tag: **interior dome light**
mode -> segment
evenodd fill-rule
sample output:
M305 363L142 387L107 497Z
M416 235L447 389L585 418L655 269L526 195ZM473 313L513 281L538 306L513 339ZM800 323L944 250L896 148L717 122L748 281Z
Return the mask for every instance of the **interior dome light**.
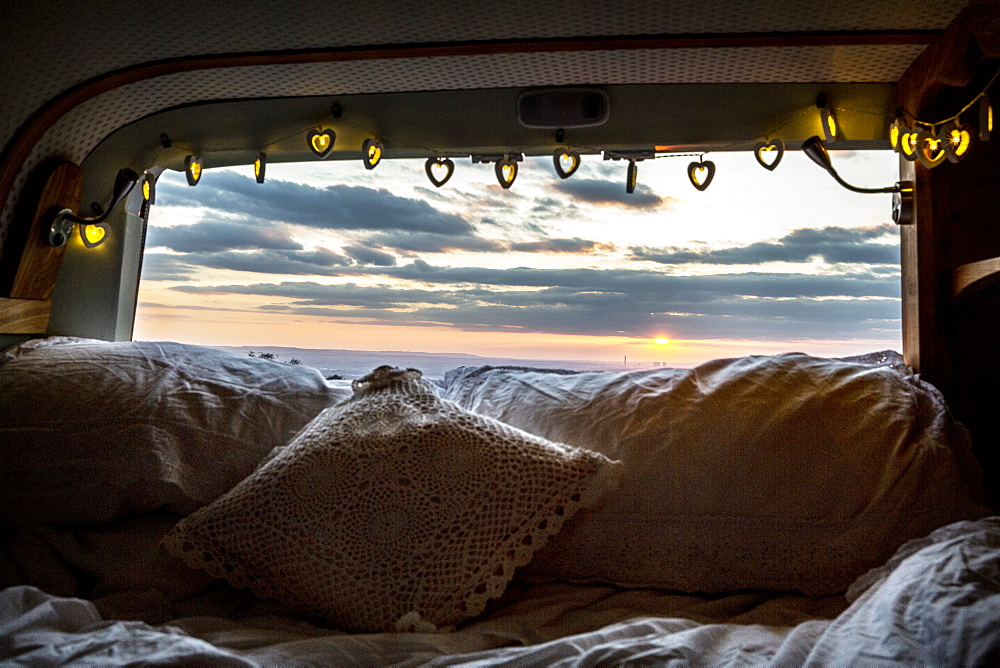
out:
M576 172L580 165L580 156L576 151L565 149L556 149L553 154L553 161L555 170L561 179L565 179L571 176Z
M254 162L254 173L256 182L260 184L264 183L265 179L266 161L266 153L262 152L258 152Z
M438 157L428 159L425 164L425 171L430 181L437 187L444 185L451 177L454 172L454 162L449 158Z
M758 163L766 169L773 171L779 164L783 156L785 149L784 142L780 139L773 139L768 142L760 142L755 146L754 155Z
M702 160L698 162L691 162L688 166L687 170L689 179L696 189L703 191L707 189L715 175L716 168L714 162Z
M185 159L185 172L188 184L191 186L197 185L202 175L203 169L203 165L201 159L193 155L188 155Z
M319 159L325 159L331 152L337 135L331 130L327 130L319 131L314 129L307 132L307 142L310 149Z
M369 138L364 141L362 146L363 160L366 169L370 170L375 168L379 163L383 157L384 147L382 143Z

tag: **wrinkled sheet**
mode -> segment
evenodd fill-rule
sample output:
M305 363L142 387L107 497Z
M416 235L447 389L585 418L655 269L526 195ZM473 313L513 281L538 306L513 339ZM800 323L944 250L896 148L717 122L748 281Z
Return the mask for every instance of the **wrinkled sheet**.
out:
M9 665L126 664L135 663L238 665L544 665L569 666L616 665L627 662L655 665L995 665L1000 659L1000 516L950 525L903 546L886 564L860 577L848 592L849 607L841 611L833 598L773 596L750 592L721 597L679 595L663 591L562 584L516 586L480 619L451 634L347 635L309 625L304 620L272 615L234 620L212 617L188 617L155 626L141 622L103 620L92 603L79 599L58 597L24 585L0 591L0 660Z

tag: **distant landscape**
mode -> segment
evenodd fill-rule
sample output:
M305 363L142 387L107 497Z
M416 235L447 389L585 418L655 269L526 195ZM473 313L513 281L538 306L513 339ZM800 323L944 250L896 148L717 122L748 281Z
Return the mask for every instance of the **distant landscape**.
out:
M263 353L273 354L276 362L293 363L296 359L304 365L316 368L326 377L338 376L344 379L354 379L369 373L373 368L385 364L399 367L420 369L426 378L441 378L447 370L462 366L522 366L542 368L557 368L584 371L624 371L623 365L590 361L538 360L477 356L470 354L455 354L400 351L371 351L320 349L274 346L212 346L217 349L248 357L252 351L256 357ZM640 368L631 364L630 369Z

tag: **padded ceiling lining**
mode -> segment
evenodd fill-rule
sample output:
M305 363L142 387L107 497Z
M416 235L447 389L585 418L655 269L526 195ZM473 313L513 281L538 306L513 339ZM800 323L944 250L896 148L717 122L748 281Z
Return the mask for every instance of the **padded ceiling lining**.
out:
M33 148L12 189L19 193L29 172L43 160L54 155L80 164L94 146L117 128L161 110L203 100L312 96L447 89L466 89L577 84L712 83L866 82L897 78L924 47L917 45L884 45L876 46L846 46L689 49L523 53L243 67L238 70L204 70L157 77L113 89L83 103L62 117ZM0 230L6 230L14 203L11 197L0 215Z
M50 0L43 2L5 3L0 30L0 60L5 68L0 90L4 106L0 145L43 103L75 85L105 73L147 62L190 56L396 44L424 44L498 40L637 35L684 35L809 32L943 30L965 4L965 0L909 0L903 5L882 0L829 0L813 1L763 0L704 0L700 2L624 2L612 0L507 1L502 4L472 0L431 1L391 0L340 1L318 9L319 4L262 0L247 5L226 0L142 3L125 13L123 3ZM896 81L899 69L888 67L866 81ZM877 69L879 54L872 54L868 70ZM679 71L678 76L693 80L695 71ZM415 90L412 84L395 90ZM786 57L794 67L795 54Z
M413 3L408 0L343 1L317 12L312 4L263 1L244 6L225 1L142 3L126 14L121 3L82 3L77 0L51 0L44 3L6 3L0 27L0 60L6 67L0 85L4 105L0 122L0 144L5 146L19 127L44 104L83 82L129 66L192 56L325 49L340 47L647 35L700 35L943 30L965 4L965 0L910 0L902 11L885 0L831 0L800 2L781 0L704 0L700 2L655 2L509 0L501 5L473 0ZM123 124L172 106L201 100L545 85L712 82L894 82L922 49L918 44L769 48L682 49L523 53L243 67L236 71L205 70L165 76L122 86L79 105L49 129L20 166L10 193L20 193L28 173L47 157L61 157L80 163L95 144ZM0 216L0 244L2 248L17 195L6 198Z

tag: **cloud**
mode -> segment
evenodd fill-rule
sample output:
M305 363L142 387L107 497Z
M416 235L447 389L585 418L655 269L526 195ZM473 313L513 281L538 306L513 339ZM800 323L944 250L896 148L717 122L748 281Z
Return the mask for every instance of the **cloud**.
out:
M193 281L197 279L197 269L186 261L186 256L181 256L162 253L144 253L142 258L141 281L157 281L162 280L185 281Z
M899 245L876 241L897 234L895 226L890 224L862 228L827 227L820 229L798 229L773 242L756 242L746 246L716 249L694 249L675 247L658 248L630 247L631 258L665 264L758 264L768 262L808 262L817 256L828 264L855 263L899 266Z
M178 285L173 289L193 294L210 292L255 295L292 302L265 305L268 310L326 318L361 318L370 323L445 325L463 330L540 332L597 336L616 335L646 337L665 332L675 338L786 339L793 330L797 336L821 338L883 338L899 329L899 279L860 272L829 276L749 273L700 276L678 276L643 270L547 269L498 269L434 267L420 260L401 267L389 267L371 271L387 278L420 281L421 287L402 287L397 283L378 285L339 284L326 286L312 281L203 287ZM359 273L357 267L343 273Z
M338 276L344 273L339 267L347 267L353 264L350 259L325 248L319 248L309 251L288 251L263 249L249 252L233 251L214 253L191 253L183 256L185 263L198 266L256 273L299 275L311 275Z
M617 181L594 179L571 178L554 182L551 187L578 200L593 204L618 206L627 208L646 209L664 208L672 206L677 200L670 197L660 197L644 184L638 184L632 194L626 193L624 179Z
M473 230L472 225L459 215L440 211L427 202L395 195L387 190L360 186L334 185L321 188L305 184L270 179L263 184L257 184L255 180L226 170L206 174L197 187L197 194L192 187L166 179L157 188L158 206L194 206L220 210L240 219L269 222L275 221L321 229L364 230L403 230L458 235L470 234Z
M237 249L267 249L300 250L303 246L292 239L286 226L271 224L263 225L244 222L218 221L213 220L189 224L166 227L149 226L146 244L146 248L165 247L181 253L223 251Z
M485 238L472 234L458 236L428 233L398 232L389 232L373 235L368 239L369 243L403 252L416 253L445 253L461 251L476 252L503 252L508 248L503 242Z
M392 266L396 265L396 258L392 255L364 245L353 245L349 246L344 246L342 250L348 255L360 264L374 265L379 266Z
M596 252L614 252L616 248L614 244L582 239L574 236L574 238L546 239L536 241L512 243L510 249L517 252L557 254L586 254Z

